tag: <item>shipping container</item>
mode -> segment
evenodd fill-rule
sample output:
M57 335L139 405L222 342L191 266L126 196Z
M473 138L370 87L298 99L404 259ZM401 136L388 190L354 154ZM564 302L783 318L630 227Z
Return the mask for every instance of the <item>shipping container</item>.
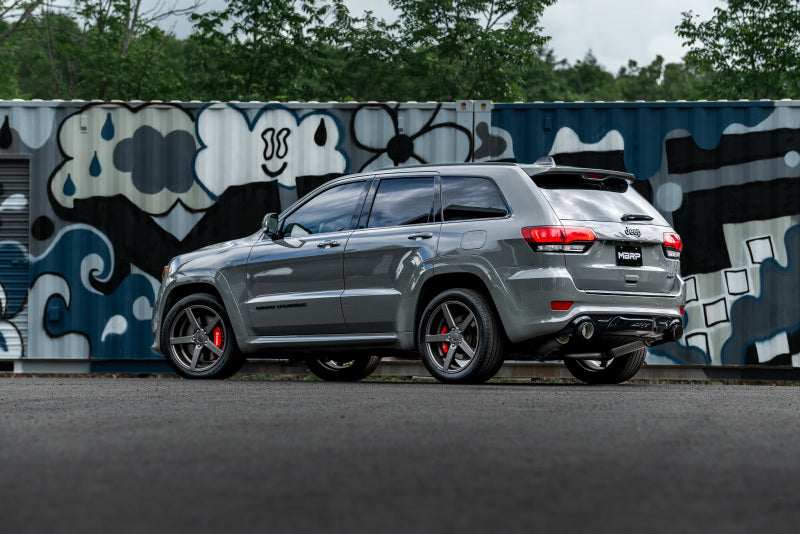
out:
M486 101L459 101L451 103L241 103L0 101L0 359L17 370L148 370L160 368L161 358L152 352L151 313L163 266L176 254L255 232L265 212L280 210L325 181L349 173L410 164L475 161L513 161L528 163L549 154L559 163L629 171L636 175L636 186L674 226L683 239L682 273L687 282L686 333L681 342L651 348L648 363L800 366L800 101L580 103L493 103Z

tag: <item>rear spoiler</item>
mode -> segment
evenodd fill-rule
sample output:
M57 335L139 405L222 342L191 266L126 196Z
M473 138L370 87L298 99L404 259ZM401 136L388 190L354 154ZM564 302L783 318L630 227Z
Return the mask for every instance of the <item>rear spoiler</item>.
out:
M564 166L557 165L553 157L549 156L537 159L533 165L519 165L521 169L531 176L542 174L557 174L561 173L570 174L581 174L588 178L602 179L611 176L621 178L632 184L635 180L634 175L626 172L604 169Z

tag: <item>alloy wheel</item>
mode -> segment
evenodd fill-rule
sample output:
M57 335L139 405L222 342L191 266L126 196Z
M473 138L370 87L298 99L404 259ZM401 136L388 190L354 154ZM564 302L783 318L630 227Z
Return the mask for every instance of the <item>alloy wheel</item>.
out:
M474 313L464 303L453 300L440 303L430 316L425 327L425 335L424 339L425 347L432 362L442 371L446 373L457 373L469 365L475 356L475 352L480 342L481 334Z
M214 366L223 354L225 346L226 337L225 326L219 314L209 307L202 305L189 305L173 321L169 340L171 353L175 362L187 369L194 372L204 371Z

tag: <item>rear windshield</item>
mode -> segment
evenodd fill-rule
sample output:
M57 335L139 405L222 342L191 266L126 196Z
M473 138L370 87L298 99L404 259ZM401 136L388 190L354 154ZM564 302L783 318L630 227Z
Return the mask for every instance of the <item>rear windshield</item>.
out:
M532 179L540 189L560 219L587 221L621 222L626 215L628 221L639 220L653 224L667 225L667 223L655 208L621 177L610 176L603 179L589 179L577 174L561 174L554 173L535 175ZM653 217L652 221L646 220L646 216Z

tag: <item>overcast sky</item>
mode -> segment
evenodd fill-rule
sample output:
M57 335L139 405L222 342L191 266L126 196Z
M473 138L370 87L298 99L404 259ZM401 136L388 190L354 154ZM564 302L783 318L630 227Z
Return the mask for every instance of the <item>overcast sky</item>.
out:
M571 63L583 58L589 49L607 70L615 73L632 58L642 65L649 64L659 53L669 62L679 62L686 51L681 45L681 39L675 35L674 27L681 22L681 12L691 10L705 20L711 17L714 7L726 4L721 0L558 0L556 4L545 9L541 22L545 34L551 37L550 45L554 50L557 57L566 59ZM360 14L368 8L377 16L390 20L395 18L394 12L385 0L345 0L353 14ZM191 24L185 19L175 21L175 32L180 37L185 37L191 30ZM221 9L225 4L225 0L205 0L204 10Z

